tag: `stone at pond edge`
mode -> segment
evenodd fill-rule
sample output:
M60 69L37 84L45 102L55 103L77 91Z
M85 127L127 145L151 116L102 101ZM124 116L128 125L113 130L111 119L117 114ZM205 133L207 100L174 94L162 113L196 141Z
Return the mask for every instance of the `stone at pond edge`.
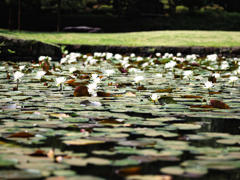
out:
M17 60L15 61L22 60L35 60L40 56L49 56L53 58L54 59L60 59L61 57L61 50L59 46L49 44L34 40L26 40L1 36L0 37L0 45L2 42L0 57L3 60ZM11 52L8 51L10 50Z

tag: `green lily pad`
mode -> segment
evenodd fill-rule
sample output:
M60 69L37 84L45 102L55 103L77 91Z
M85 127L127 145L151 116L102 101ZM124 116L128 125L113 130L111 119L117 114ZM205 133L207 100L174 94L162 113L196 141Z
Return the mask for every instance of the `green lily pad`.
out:
M189 177L200 177L204 175L208 172L206 168L200 166L192 167L187 167L173 166L169 166L171 167L167 167L161 168L161 172L167 174L180 176Z
M182 123L175 123L171 125L171 126L175 127L180 130L196 130L201 128L201 125L196 124Z
M43 178L43 177L39 171L33 170L1 170L0 173L0 177L1 179L12 180L19 180L17 179L26 180L30 180L39 179Z

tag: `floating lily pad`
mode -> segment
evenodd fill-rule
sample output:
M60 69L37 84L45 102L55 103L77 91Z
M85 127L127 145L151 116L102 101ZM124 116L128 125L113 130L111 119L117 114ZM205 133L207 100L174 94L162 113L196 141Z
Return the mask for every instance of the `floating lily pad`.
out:
M196 130L201 128L201 125L195 124L181 123L175 123L171 125L171 126L175 127L180 130Z
M0 177L1 179L12 180L16 180L20 179L25 180L30 180L31 178L31 180L43 178L43 177L39 171L35 170L1 170L0 173Z
M63 142L67 145L74 145L81 146L95 144L101 144L106 142L97 140L84 139L78 139L74 140L68 140Z
M91 158L82 159L84 158L78 158L68 159L64 161L65 163L70 165L73 166L86 166L88 164L92 164L100 166L109 165L111 164L111 161L106 159L99 158L93 157L89 157Z
M150 180L148 179L155 180L171 180L172 178L171 176L165 175L129 175L131 176L127 176L127 180Z
M206 168L200 166L194 167L187 167L173 166L169 166L171 167L167 167L161 168L161 172L166 174L182 176L189 177L200 177L204 175L208 172Z
M14 160L4 159L0 156L0 166L1 168L6 167L12 167L17 164L18 161L13 159Z

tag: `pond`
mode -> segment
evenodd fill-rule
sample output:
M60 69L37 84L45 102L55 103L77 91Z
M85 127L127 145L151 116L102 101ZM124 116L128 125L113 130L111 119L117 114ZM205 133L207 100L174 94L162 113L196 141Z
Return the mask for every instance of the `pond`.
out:
M240 179L240 174L240 86L238 78L240 73L240 58L218 56L214 54L203 57L197 55L165 54L156 53L148 57L142 57L131 54L127 56L118 54L106 53L83 54L79 53L64 54L60 62L53 62L50 57L41 56L36 63L0 61L0 179L44 179L48 180L81 179L135 179L156 179L161 180L184 179Z

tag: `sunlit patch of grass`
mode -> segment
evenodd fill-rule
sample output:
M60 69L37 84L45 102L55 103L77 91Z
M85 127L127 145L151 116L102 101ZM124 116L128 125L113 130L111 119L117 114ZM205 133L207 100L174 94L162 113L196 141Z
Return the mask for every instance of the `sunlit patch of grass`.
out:
M119 33L66 33L44 32L39 32L17 31L9 31L4 29L0 29L0 35L11 37L15 37L25 39L33 39L43 41L43 42L61 44L59 43L68 44L76 44L99 45L112 45L135 46L212 46L216 47L227 46L229 47L234 46L240 46L240 32L224 31L155 31L141 32Z

